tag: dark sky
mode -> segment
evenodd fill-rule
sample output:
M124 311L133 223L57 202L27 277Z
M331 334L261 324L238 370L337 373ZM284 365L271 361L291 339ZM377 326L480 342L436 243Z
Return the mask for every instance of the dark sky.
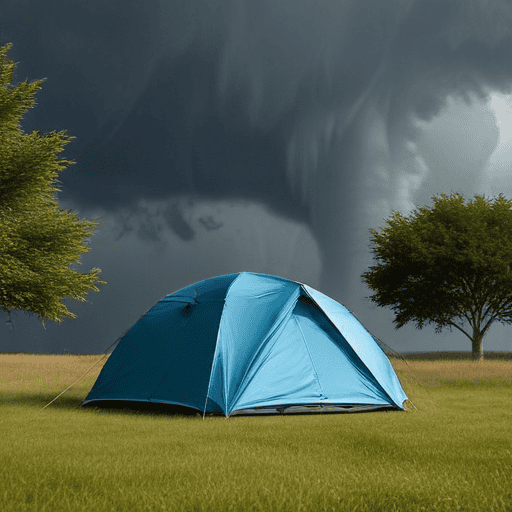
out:
M276 274L306 283L344 303L376 335L398 351L470 350L470 343L459 333L435 335L433 329L393 331L391 313L370 306L360 275L371 262L368 227L377 227L394 209L406 214L435 194L460 190L469 197L476 193L512 193L511 152L507 155L512 85L512 2L505 0L330 0L153 0L53 0L4 0L0 16L0 44L14 43L8 56L19 63L14 82L46 78L33 109L22 119L23 130L66 130L76 138L62 155L78 162L61 173L60 203L85 217L101 221L101 228L82 264L84 272L99 266L107 284L85 304L69 303L79 317L43 328L36 319L15 312L13 326L0 330L0 351L95 353L104 350L145 311L166 294L201 279L242 270ZM484 344L487 350L512 350L510 335L505 328L495 327Z

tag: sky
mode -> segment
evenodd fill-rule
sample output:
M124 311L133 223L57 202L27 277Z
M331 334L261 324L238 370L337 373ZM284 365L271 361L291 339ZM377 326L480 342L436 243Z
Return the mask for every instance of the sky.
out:
M0 44L14 43L8 57L19 63L14 82L47 78L36 96L37 105L22 118L24 132L63 130L76 137L60 156L77 161L61 173L60 205L101 223L79 270L86 272L97 266L107 282L98 293L90 292L87 302L65 301L78 318L42 326L38 319L21 312L0 316L0 352L45 352L102 353L160 298L187 285L214 276L243 271L274 274L308 284L346 305L369 331L398 352L470 350L470 341L457 331L434 334L434 327L394 329L392 312L373 305L360 275L372 264L368 228L379 228L393 210L409 215L418 206L431 204L432 195L459 191L469 198L476 194L512 196L512 4L509 0L344 0L189 0L183 1L79 0L4 0L0 18ZM495 325L484 340L484 350L512 350L511 328Z

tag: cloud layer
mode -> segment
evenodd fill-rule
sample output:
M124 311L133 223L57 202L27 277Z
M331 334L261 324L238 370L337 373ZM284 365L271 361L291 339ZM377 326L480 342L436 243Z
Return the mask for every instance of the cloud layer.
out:
M306 225L316 242L321 260L321 290L344 302L362 298L363 290L359 276L369 260L367 228L378 223L393 210L409 211L437 186L433 176L443 176L443 187L464 188L471 194L479 191L481 173L494 147L483 144L479 155L461 171L430 169L428 157L428 130L425 125L450 106L450 98L461 98L468 103L485 100L490 91L512 91L512 4L506 0L383 0L313 2L309 0L204 0L139 2L135 0L39 2L35 0L7 0L0 21L0 44L15 43L10 57L19 62L17 80L48 78L37 97L39 105L24 118L24 130L66 130L77 137L65 154L78 162L62 174L62 199L85 211L102 211L116 220L118 237L136 235L140 243L158 243L168 229L183 241L191 244L201 230L220 237L224 229L220 219L205 213L199 223L186 218L204 202L249 201L290 222Z

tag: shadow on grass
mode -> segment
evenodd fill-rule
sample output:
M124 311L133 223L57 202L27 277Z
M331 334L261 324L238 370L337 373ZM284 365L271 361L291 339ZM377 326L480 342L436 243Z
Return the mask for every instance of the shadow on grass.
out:
M187 407L171 404L165 404L145 402L125 401L104 401L84 405L81 410L90 410L98 412L106 412L110 414L116 414L131 415L135 414L140 415L163 416L172 417L202 417L199 411Z
M71 396L63 395L45 409L45 411L55 410L68 411L73 411L104 412L109 414L132 415L137 414L142 415L180 417L190 417L201 416L198 411L186 407L162 404L139 402L124 402L120 401L116 402L95 403L81 407L83 397ZM9 406L32 407L41 410L55 398L55 394L43 393L14 393L2 398L0 402L0 408Z
M52 393L11 393L3 396L0 402L0 407L12 406L35 407L41 409L44 407L54 399L56 395ZM79 408L83 398L70 395L63 395L50 405L49 408L71 410Z
M99 401L81 406L83 397L64 395L49 405L56 395L45 393L17 393L7 397L0 402L0 408L9 406L32 407L39 411L47 406L43 412L54 410L88 412L100 414L131 416L137 415L150 416L161 416L171 418L203 418L202 413L195 409L173 404L127 401ZM381 413L404 412L384 407L367 410L347 411L322 411L321 413L312 411L291 412L284 415L289 416L345 414ZM241 418L249 416L265 417L270 416L274 417L282 415L263 411L257 413L243 413L233 414L232 418ZM207 413L206 417L226 418L221 414Z

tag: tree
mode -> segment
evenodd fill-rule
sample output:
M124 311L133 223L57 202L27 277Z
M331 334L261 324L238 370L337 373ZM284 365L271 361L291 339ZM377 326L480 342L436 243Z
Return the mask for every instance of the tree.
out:
M47 319L60 322L64 316L76 317L61 300L65 298L71 298L84 302L86 293L91 290L100 291L96 284L107 284L99 279L100 269L94 268L88 273L79 273L71 266L81 264L81 254L89 251L88 243L97 223L78 218L77 213L59 208L56 197L59 172L74 161L56 158L73 138L64 131L50 133L40 136L38 130L25 135L21 128L21 117L35 105L34 96L44 80L12 86L12 82L16 64L7 58L7 53L12 44L0 48L0 307L10 315L11 309L18 309L39 316L44 326Z
M397 329L412 321L420 329L431 323L436 325L436 332L454 327L466 335L472 341L472 355L475 360L483 359L482 339L493 322L512 324L512 202L502 195L492 200L476 194L473 201L466 202L462 194L434 196L432 208L422 207L405 217L394 211L381 230L370 229L373 255L377 263L361 276L375 294L369 298L378 305L391 307L396 314L394 322Z

